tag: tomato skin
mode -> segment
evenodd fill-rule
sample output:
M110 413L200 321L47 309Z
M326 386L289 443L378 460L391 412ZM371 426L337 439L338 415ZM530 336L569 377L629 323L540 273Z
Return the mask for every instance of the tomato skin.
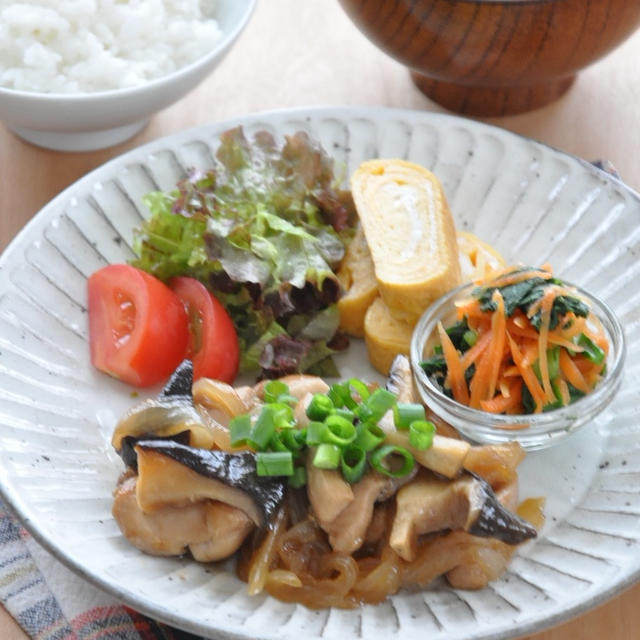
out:
M236 330L230 317L226 310L214 295L198 280L183 275L171 279L169 286L182 300L190 320L190 330L191 338L187 356L192 359L194 368L194 378L207 377L231 383L237 375L239 363L239 348Z
M137 387L150 386L166 379L185 357L189 338L189 322L182 302L170 288L152 275L127 264L111 264L93 273L88 280L88 306L91 361L96 368L112 376Z

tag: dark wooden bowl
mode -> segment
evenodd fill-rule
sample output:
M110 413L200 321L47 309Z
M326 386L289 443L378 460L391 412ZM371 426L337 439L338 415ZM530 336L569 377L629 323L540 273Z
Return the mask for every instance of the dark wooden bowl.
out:
M640 0L339 0L346 13L364 34L382 50L409 68L415 84L432 100L453 111L472 115L497 116L524 112L552 102L570 87L578 71L609 52L629 36L640 25Z

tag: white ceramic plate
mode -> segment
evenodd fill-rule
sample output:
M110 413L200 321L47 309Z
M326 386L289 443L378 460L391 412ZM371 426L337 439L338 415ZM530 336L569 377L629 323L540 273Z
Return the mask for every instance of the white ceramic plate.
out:
M590 165L532 141L495 128L449 116L398 110L338 108L279 112L194 129L152 143L124 155L86 176L45 207L12 243L0 260L0 480L2 492L34 536L68 566L140 611L181 628L213 638L289 639L390 637L443 639L502 638L524 634L573 616L617 592L640 576L640 423L633 380L640 371L640 201L634 193ZM550 260L557 273L603 297L618 314L627 331L629 354L624 386L606 414L554 449L530 454L522 467L522 495L547 497L547 523L539 540L520 549L503 578L480 592L454 591L440 583L420 592L398 594L377 607L368 606L352 611L313 611L266 597L247 597L244 584L224 567L205 567L184 559L159 559L139 553L124 540L110 515L111 491L123 466L108 444L115 420L133 401L130 389L92 370L88 358L85 280L97 267L131 258L131 230L142 221L141 196L154 188L170 189L190 165L208 166L220 132L235 124L244 124L248 133L265 127L280 135L304 128L321 141L348 176L361 160L377 156L409 158L433 170L441 179L459 228L473 230L511 259L537 264ZM355 346L343 366L365 374L369 370L361 348Z

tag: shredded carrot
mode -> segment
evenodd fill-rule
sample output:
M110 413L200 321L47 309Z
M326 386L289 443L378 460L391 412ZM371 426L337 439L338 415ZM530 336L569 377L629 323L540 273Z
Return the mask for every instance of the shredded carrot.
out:
M489 372L491 367L492 355L490 345L483 352L476 366L475 374L471 380L470 387L470 406L477 409L481 408L480 401L487 398L487 383L489 379Z
M480 308L480 303L478 299L474 298L469 298L456 302L455 305L458 319L462 319L464 317L481 317L483 313Z
M445 330L441 322L438 322L438 331L443 350L443 354L446 362L448 371L447 376L447 381L453 394L455 400L463 404L469 404L469 394L459 354Z
M549 330L551 313L552 306L557 295L557 291L555 287L551 287L543 294L541 305L541 320L539 332L538 349L538 364L543 387L547 401L551 403L555 401L555 396L550 380L547 355Z
M500 413L515 414L520 412L522 399L522 380L518 379L510 388L507 395L503 394L499 394L492 398L481 401L481 408L485 411L493 413Z
M524 363L524 359L511 335L507 331L507 337L514 362L519 369L522 378L533 398L535 405L535 413L541 412L545 402L545 394L531 366Z
M581 371L568 353L563 349L560 353L559 364L560 362L560 370L564 376L578 391L582 391L582 393L589 393L589 389L587 388L587 384Z
M505 346L506 322L506 318L503 298L499 290L495 290L492 296L492 301L497 305L492 317L491 333L492 337L490 349L491 351L491 360L489 364L489 377L487 383L487 394L485 399L491 399L495 394L496 389Z
M475 344L460 354L441 323L437 324L447 371L445 385L449 387L456 401L484 411L508 415L524 413L523 396L526 390L533 401L535 414L541 412L545 407L558 401L565 406L573 401L571 388L588 394L600 380L605 363L595 363L587 356L589 349L577 344L583 333L607 354L609 347L606 333L597 318L577 316L574 312L566 312L551 329L552 313L557 296L575 297L575 292L561 284L547 282L540 297L526 307L526 313L518 307L507 318L505 301L500 287L534 278L553 278L550 267L546 265L539 269L531 268L516 272L512 266L493 273L492 280L477 283L492 290L490 310L482 310L479 298L470 297L456 303L456 316L477 334ZM551 354L559 354L558 366L550 372ZM467 384L470 367L473 367L473 374ZM534 325L532 319L538 315L540 321Z
M510 273L494 279L489 285L493 287L502 287L518 283L533 278L551 279L553 277L552 273L546 271L533 269L529 270L525 270L514 273Z
M513 365L505 367L502 373L503 377L506 378L515 377L520 375L518 367L516 365Z
M586 319L583 317L578 317L572 313L568 313L563 326L558 329L558 335L559 335L570 341L581 333L585 331Z
M538 341L539 335L537 331L530 325L525 328L521 327L519 323L513 322L511 318L510 318L507 324L507 328L512 335L533 340ZM582 352L583 348L578 346L571 340L560 334L556 331L549 331L548 336L548 341L550 344L564 347L565 349L569 349L575 352Z
M527 367L532 366L538 358L538 349L537 338L535 341L527 339L521 341L523 357L523 365Z
M475 363L490 343L491 339L491 332L485 332L479 337L474 345L462 355L462 365L464 372L470 366Z
M571 399L568 385L565 379L559 378L557 382L561 401L563 406L567 406L571 401Z

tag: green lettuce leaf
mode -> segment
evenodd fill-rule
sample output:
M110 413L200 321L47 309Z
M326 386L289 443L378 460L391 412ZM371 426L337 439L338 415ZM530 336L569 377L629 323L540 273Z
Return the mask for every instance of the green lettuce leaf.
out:
M332 159L304 131L288 136L281 147L268 132L257 132L250 143L239 126L222 134L213 167L206 170L192 170L170 193L152 192L142 200L152 214L134 234L135 265L165 280L175 275L193 276L203 282L224 304L236 325L241 346L243 370L264 369L263 362L270 361L270 376L278 367L273 362L293 363L294 370L306 370L329 358L333 350L326 345L337 332L337 311L335 306L340 290L334 271L344 254L345 245L351 237L355 214L350 194L337 188ZM268 346L270 357L263 355Z

